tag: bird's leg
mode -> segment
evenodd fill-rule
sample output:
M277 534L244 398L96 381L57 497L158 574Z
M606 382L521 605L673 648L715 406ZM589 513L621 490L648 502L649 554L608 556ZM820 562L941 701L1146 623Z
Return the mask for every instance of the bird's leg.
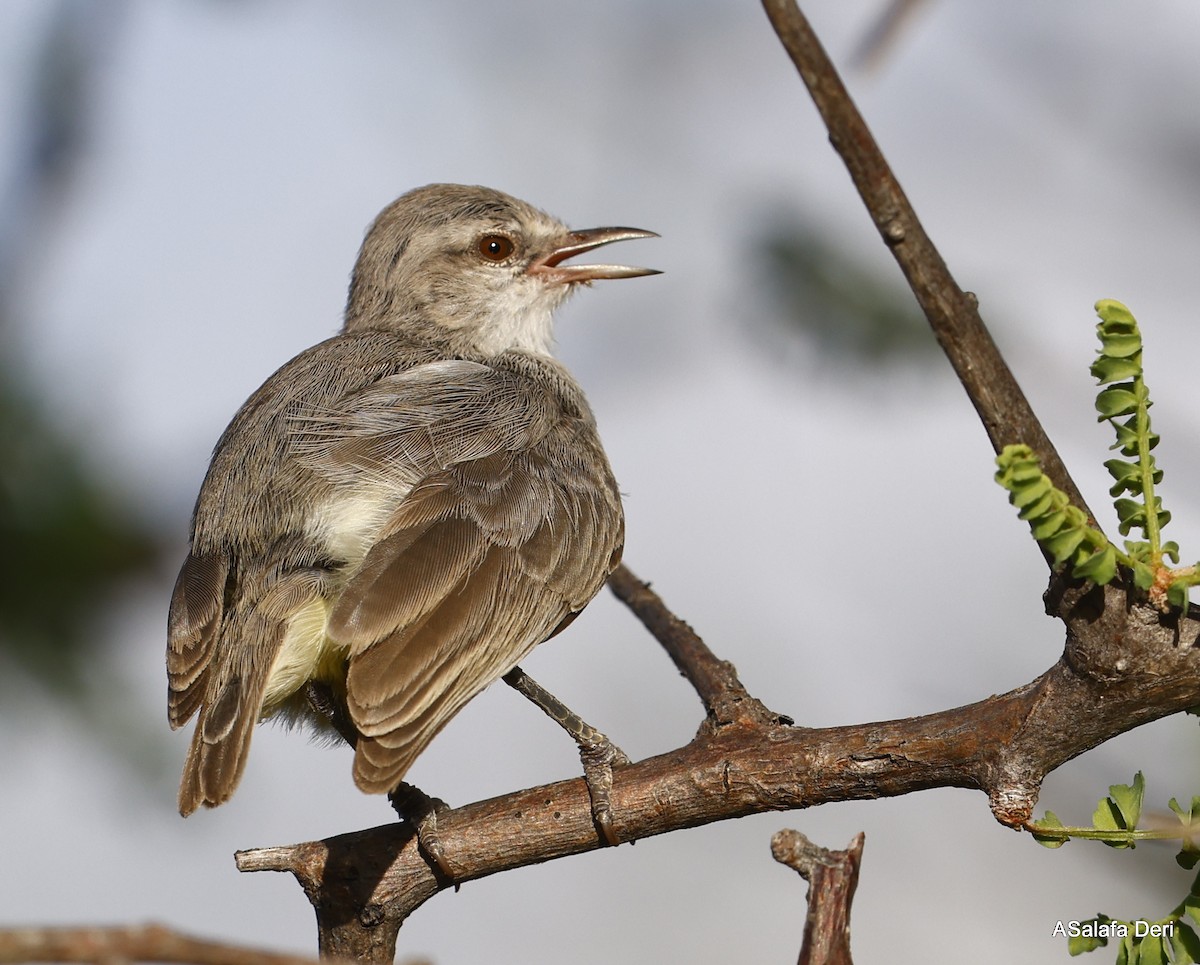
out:
M402 782L389 796L389 800L399 817L413 826L417 837L418 846L442 877L448 881L454 881L444 857L444 852L437 830L437 813L448 808L445 802L428 796L414 786ZM305 695L311 708L328 722L352 749L356 747L359 735L343 703L336 699L328 684L310 680L305 687Z
M590 798L593 821L607 845L616 846L620 841L612 825L611 790L613 782L613 768L628 764L631 760L606 735L588 724L519 668L515 667L502 677L503 681L526 697L563 728L578 745Z
M335 698L332 688L323 682L311 680L306 683L304 693L310 707L317 715L325 719L353 750L357 745L358 733L343 702Z

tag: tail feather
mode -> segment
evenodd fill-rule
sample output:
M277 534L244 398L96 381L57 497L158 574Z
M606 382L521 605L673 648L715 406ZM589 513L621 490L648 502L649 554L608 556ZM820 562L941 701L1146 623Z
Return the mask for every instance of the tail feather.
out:
M245 768L255 720L254 712L243 705L226 727L208 728L208 719L215 708L206 706L202 709L184 766L178 799L179 812L186 817L202 806L215 807L230 799L237 787ZM208 734L210 730L218 731L215 739Z

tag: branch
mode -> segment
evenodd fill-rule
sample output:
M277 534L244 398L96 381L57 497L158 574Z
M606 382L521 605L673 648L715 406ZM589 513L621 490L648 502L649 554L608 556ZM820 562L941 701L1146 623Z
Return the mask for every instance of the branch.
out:
M746 723L792 722L769 711L761 702L749 695L737 676L733 664L719 659L688 624L673 614L649 585L639 579L622 563L608 578L608 587L639 619L666 651L679 670L693 686L705 707L707 726L727 724L739 721Z
M616 769L611 794L614 831L625 842L760 812L802 808L840 801L895 796L936 787L969 787L986 792L995 818L1014 828L1030 819L1043 777L1062 763L1136 726L1200 704L1200 623L1183 617L1174 623L1149 606L1128 604L1121 589L1111 586L1087 591L1066 587L1061 607L1069 616L1067 649L1057 664L1022 688L963 707L911 719L816 729L738 720L703 731L685 747ZM398 929L408 915L447 884L430 870L407 824L392 824L295 846L244 851L236 856L240 871L289 871L298 879L317 910L322 955L390 962ZM586 782L576 779L516 792L440 813L437 828L455 884L605 846L594 828Z
M317 965L313 958L257 950L189 937L160 925L96 928L24 928L0 930L0 963L31 962L73 962L106 965L116 962L140 961L182 963L197 965Z
M1025 443L1037 452L1047 474L1058 488L1067 493L1073 503L1094 517L991 337L978 312L976 299L958 286L934 244L930 240L827 55L794 0L762 0L766 13L809 91L829 131L831 144L842 158L863 201L883 239L894 256L978 414L997 453L1007 444Z
M983 790L998 821L1017 829L1030 819L1042 780L1052 769L1115 736L1159 718L1200 704L1200 623L1129 599L1120 586L1097 587L1054 581L1046 605L1066 627L1066 649L1057 664L1021 688L970 705L917 718L819 729L791 727L747 694L730 665L719 660L696 634L625 568L619 568L610 585L655 635L699 694L708 718L689 745L615 770L611 792L612 827L618 840L629 841L764 811L802 808L839 801L894 796L941 786ZM984 327L972 298L956 285L908 203L806 22L790 0L764 0L768 13L803 76L882 235L897 259L996 447L1022 441L1038 451L1048 476L1082 509L1084 502ZM391 962L399 927L411 912L448 884L428 867L408 824L394 824L288 847L239 852L239 869L289 871L299 880L317 912L322 955ZM585 781L575 779L509 794L438 814L444 864L457 883L601 847Z
M852 840L846 851L832 851L816 846L797 830L783 830L773 836L771 844L773 858L795 870L809 883L805 929L798 965L852 965L850 950L850 909L858 881L865 835L861 832Z

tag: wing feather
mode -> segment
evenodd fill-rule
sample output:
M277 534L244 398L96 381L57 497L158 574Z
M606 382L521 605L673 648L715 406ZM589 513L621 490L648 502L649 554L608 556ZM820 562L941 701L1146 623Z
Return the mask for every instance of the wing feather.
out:
M172 729L178 729L194 715L204 698L207 672L217 640L217 632L223 612L225 586L229 568L229 557L224 554L189 555L181 569L173 592L169 611L167 660L168 682L168 716Z

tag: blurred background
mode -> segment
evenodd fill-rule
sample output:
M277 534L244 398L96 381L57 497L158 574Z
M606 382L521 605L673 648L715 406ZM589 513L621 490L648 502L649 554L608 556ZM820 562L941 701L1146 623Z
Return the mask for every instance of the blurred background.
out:
M773 709L812 726L931 713L1021 685L1058 659L1062 633L1041 611L1045 572L1037 549L992 479L992 453L965 397L934 347L759 5L749 0L461 3L8 0L0 6L0 697L0 924L163 922L205 936L312 953L313 913L290 876L236 872L233 850L301 841L389 821L388 805L353 788L349 754L269 726L258 732L245 779L232 803L182 822L173 801L188 735L167 730L163 660L167 601L212 445L239 405L279 364L338 329L349 272L366 225L398 193L432 180L488 184L529 200L575 225L634 224L663 236L623 247L622 260L663 268L664 276L585 290L559 316L560 354L588 391L627 502L628 560ZM818 1L805 6L933 238L983 313L1093 507L1106 508L1108 428L1093 422L1094 301L1120 298L1141 320L1172 535L1190 560L1200 554L1200 460L1193 388L1200 253L1200 8L1186 0L950 3L926 0L876 43L891 4ZM852 920L860 961L1066 962L1056 920L1165 914L1189 887L1164 848L1122 853L1079 843L1052 853L994 823L981 793L944 790L725 823L494 877L433 898L401 931L399 958L439 962L794 962L802 933L805 883L769 857L770 834L788 825L835 849L865 829L867 849ZM524 668L638 758L686 743L701 719L698 701L638 623L604 592L566 634L532 654ZM454 805L579 773L575 749L523 699L499 685L474 700L418 761L411 779ZM1193 718L1149 725L1063 767L1046 781L1040 808L1086 824L1097 798L1144 766L1152 810L1199 791Z

